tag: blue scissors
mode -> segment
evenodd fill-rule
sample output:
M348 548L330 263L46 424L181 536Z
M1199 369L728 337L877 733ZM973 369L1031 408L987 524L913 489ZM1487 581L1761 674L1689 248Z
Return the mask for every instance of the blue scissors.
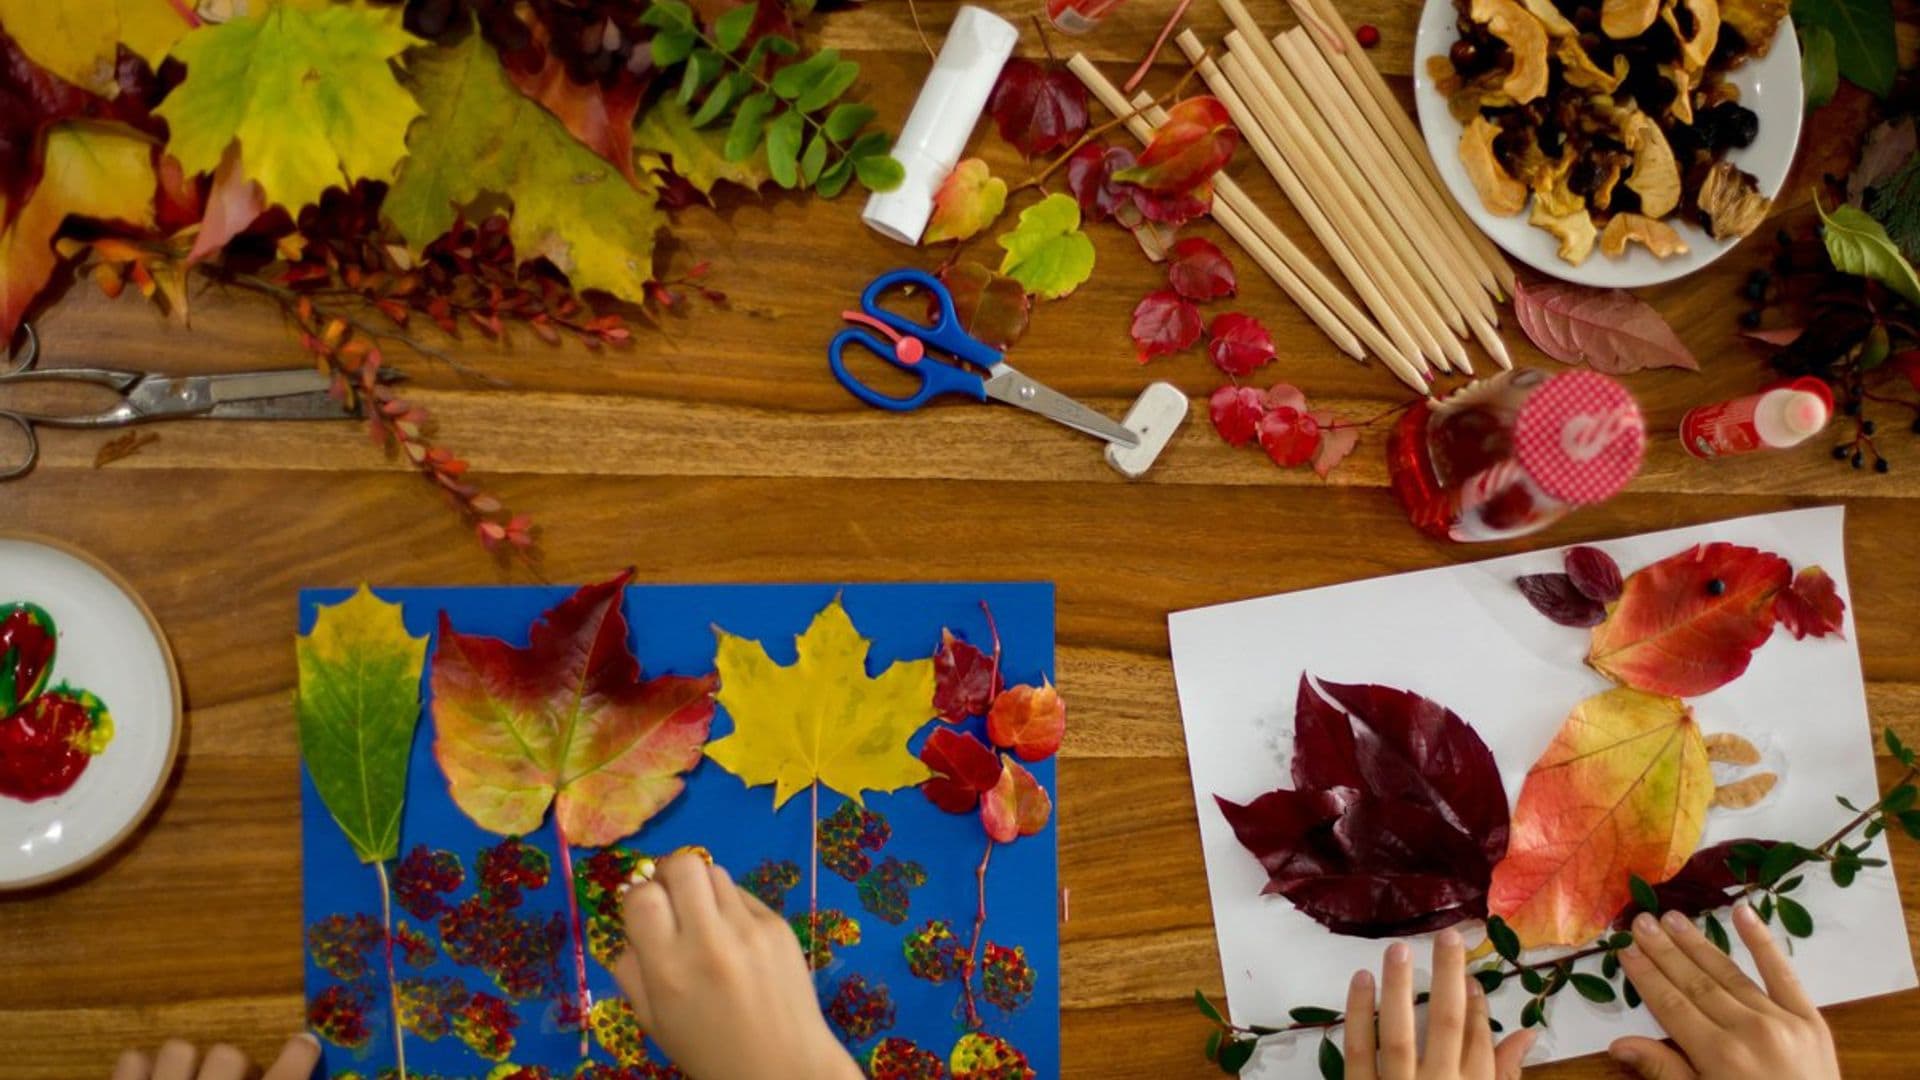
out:
M281 420L349 419L362 414L330 396L331 377L313 368L178 377L133 371L92 368L35 369L40 355L40 341L31 324L22 324L24 342L10 357L0 351L0 390L19 384L79 384L99 387L119 395L118 404L99 412L37 412L0 406L0 429L11 423L24 436L24 450L9 450L6 443L20 440L0 439L0 482L20 478L32 470L40 453L36 427L107 429L160 420L187 418ZM382 382L397 377L383 371Z
M1003 353L970 336L961 326L950 291L932 275L916 269L899 269L878 276L862 293L861 310L844 312L843 317L862 326L845 328L832 339L829 348L830 365L837 381L857 398L873 407L899 412L917 410L938 396L965 396L979 402L997 401L1031 411L1062 424L1128 449L1139 446L1139 436L1128 428L1017 371L1004 361ZM849 345L859 345L893 366L920 378L919 390L906 396L892 396L873 389L846 369L843 352ZM938 319L930 326L881 307L880 299L888 290L905 285L923 289L937 301ZM948 363L929 354L937 351L962 363ZM983 370L979 375L962 364Z

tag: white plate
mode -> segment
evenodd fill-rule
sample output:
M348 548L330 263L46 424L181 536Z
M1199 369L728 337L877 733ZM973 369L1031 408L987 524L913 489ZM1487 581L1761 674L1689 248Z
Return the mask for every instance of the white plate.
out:
M1612 259L1597 250L1580 266L1569 265L1556 255L1558 242L1551 234L1527 223L1527 212L1503 218L1486 211L1460 161L1457 147L1463 126L1449 113L1446 97L1437 89L1428 71L1429 57L1446 55L1458 36L1455 27L1457 13L1451 0L1427 0L1416 38L1414 69L1415 98L1420 124L1432 157L1456 201L1483 232L1515 258L1549 275L1586 286L1630 288L1669 281L1701 269L1733 248L1738 241L1719 241L1673 214L1668 219L1688 244L1688 253L1659 260L1641 245L1629 245L1626 256ZM1757 138L1748 147L1731 151L1726 159L1756 177L1759 190L1770 198L1778 196L1793 161L1802 124L1803 98L1798 45L1789 20L1783 19L1767 56L1748 61L1728 74L1727 81L1740 90L1740 103L1758 114Z
M65 682L96 694L108 708L115 726L114 737L65 794L27 803L0 794L0 891L45 884L86 867L130 835L155 804L174 761L180 728L180 694L172 657L151 614L123 581L84 553L43 537L0 536L0 605L22 601L37 604L49 613L59 631L51 683Z

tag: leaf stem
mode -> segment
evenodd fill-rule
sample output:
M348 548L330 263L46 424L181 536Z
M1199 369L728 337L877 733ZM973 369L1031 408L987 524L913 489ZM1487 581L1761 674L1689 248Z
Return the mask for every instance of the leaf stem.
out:
M823 122L806 113L798 110L796 101L788 101L775 92L770 82L743 62L720 47L719 43L704 32L695 20L691 28L696 37L711 50L722 57L733 68L745 74L760 86L763 91L782 101L786 107L784 111L797 112L804 123L817 132L816 138L824 139L829 147L840 157L847 157L847 149L826 131Z
M1180 95L1198 70L1195 66L1189 69L1170 91L1154 99L1148 106L1136 107L1089 129L1065 151L1050 162L1043 170L1014 187L1014 191L1030 188L1040 188L1047 178L1073 157L1083 147L1124 123L1143 114L1148 108L1159 107L1165 102Z
M580 1055L584 1060L589 1054L588 1034L591 1004L582 934L582 922L574 885L574 875L569 841L557 810L554 816L554 824L569 915L571 943L575 973L575 1000L580 1028Z
M980 605L988 624L992 646L992 653L989 684L989 690L999 685L1001 656L1002 652L1000 635L994 617L986 600L981 600Z
M203 21L192 7L184 0L167 0L170 6L186 23L189 27L197 29L203 25ZM404 1080L404 1066L402 1066L401 1075Z
M815 957L819 955L820 946L818 936L818 879L819 857L819 781L816 777L810 789L811 824L810 829L809 901L808 961L810 974L816 970Z
M977 905L969 953L963 972L963 1000L965 1012L965 1020L968 1030L980 1030L982 1024L973 990L973 978L978 965L978 955L987 914L986 889L986 876L995 841L989 837L981 860L976 869Z
M374 866L380 888L385 970L393 1031L396 1067L399 1080L406 1080L407 1072L404 1048L404 1031L402 1026L395 971L393 942L394 938L390 881L383 861L375 861Z
M916 4L911 0L907 0L907 4L914 27L921 43L931 58L937 60L937 53L931 45L922 26Z

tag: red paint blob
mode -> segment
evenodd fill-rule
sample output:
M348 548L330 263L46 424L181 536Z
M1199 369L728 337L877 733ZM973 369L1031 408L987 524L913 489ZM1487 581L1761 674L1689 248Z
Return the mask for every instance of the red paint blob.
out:
M70 789L84 771L91 757L83 747L92 726L92 717L84 704L57 692L41 695L0 721L0 794L29 802L56 796Z

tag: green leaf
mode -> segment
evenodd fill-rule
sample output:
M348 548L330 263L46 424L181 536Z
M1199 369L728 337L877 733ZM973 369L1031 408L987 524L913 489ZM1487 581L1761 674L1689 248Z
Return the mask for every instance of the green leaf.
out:
M1657 894L1650 884L1636 874L1630 876L1630 893L1636 905L1645 912L1657 915L1661 910Z
M1616 992L1608 981L1595 975L1584 973L1576 973L1571 976L1572 987L1585 999L1598 1003L1609 1003L1616 999Z
M1289 1017L1293 1022L1301 1024L1330 1024L1340 1020L1341 1013L1327 1008L1310 1006L1302 1006L1289 1009Z
M1536 997L1528 1001L1523 1007L1521 1015L1521 1022L1523 1029L1544 1025L1544 1000Z
M1888 812L1896 813L1913 807L1920 793L1912 783L1900 785L1886 792L1881 801L1881 809Z
M1628 1008L1636 1008L1640 1006L1641 999L1637 989L1630 980L1623 979L1621 988L1622 998Z
M1860 208L1840 205L1830 216L1816 199L1816 207L1825 226L1824 242L1835 267L1845 272L1878 280L1916 305L1920 305L1920 277L1894 244L1881 224Z
M678 92L678 98L682 105L691 103L694 94L722 71L725 62L721 55L708 49L700 48L692 52L688 57Z
M1771 923L1774 912L1774 901L1770 894L1762 897L1755 909L1756 913L1763 923Z
M1837 89L1838 73L1833 34L1824 26L1815 24L1800 29L1801 63L1805 103L1810 108L1816 108L1829 102Z
M852 157L854 169L862 185L874 192L886 192L897 188L904 179L904 167L891 156L881 155ZM1091 247L1089 241L1089 258L1091 258Z
M1501 970L1494 968L1489 968L1474 972L1473 976L1487 994L1495 992L1503 984L1505 977Z
M1792 891L1800 885L1804 879L1803 875L1796 875L1783 882L1777 887L1776 892L1782 894L1788 893Z
M1541 976L1534 968L1521 968L1519 973L1523 989L1532 994L1541 994L1545 992L1547 984L1545 977Z
M1217 1062L1225 1033L1224 1029L1216 1028L1210 1032L1205 1047L1205 1058L1210 1062Z
M1497 954L1508 962L1517 962L1520 951L1520 943L1517 935L1500 916L1489 916L1486 926L1488 938L1492 943Z
M757 4L749 3L730 9L721 15L713 24L713 36L722 51L731 54L743 44L753 24L758 8Z
M1859 866L1866 867L1879 868L1888 865L1886 859L1874 858L1862 858L1858 860Z
M742 101L730 126L723 152L727 160L736 162L744 160L758 148L763 134L763 122L777 104L777 98L765 91L761 91Z
M1325 1080L1344 1080L1345 1070L1344 1059L1341 1049L1329 1038L1322 1038L1318 1051L1318 1064L1321 1077Z
M1803 861L1804 853L1797 845L1785 841L1769 848L1760 865L1759 879L1762 884L1771 886Z
M837 50L825 49L798 63L787 66L775 73L771 82L772 91L782 98L790 101L799 97L830 72L838 60Z
M1558 993L1568 984L1570 972L1569 968L1565 966L1556 966L1548 980L1547 988L1545 992L1548 997Z
M696 128L704 128L718 118L741 92L751 85L751 78L743 72L736 71L716 82L690 120L691 125Z
M801 111L810 113L818 110L837 100L857 79L859 74L859 65L852 61L841 61L832 67L797 99L796 105Z
M680 0L654 0L642 14L639 21L643 25L662 30L691 30L695 27L692 12L688 5Z
M1896 68L1896 37L1891 0L1796 0L1792 8L1793 20L1801 29L1816 26L1825 28L1833 37L1837 73L1877 96L1885 97L1892 91Z
M1706 937L1723 953L1730 953L1731 947L1730 941L1724 927L1715 915L1707 913L1704 920L1703 931Z
M692 51L698 40L697 34L691 29L664 31L653 38L650 45L652 58L655 65L663 68L677 64L686 59Z
M1863 834L1866 839L1870 840L1880 835L1885 829L1884 819L1876 818L1869 821L1863 830Z
M1225 1021L1223 1016L1201 990L1197 989L1194 992L1194 1002L1199 1011L1215 1024L1224 1026Z
M816 193L822 198L831 199L839 195L845 188L853 176L854 160L850 157L842 156L825 169L815 188Z
M800 160L801 184L812 187L820 177L827 155L827 139L821 134L816 132L809 140Z
M1811 935L1814 925L1812 917L1806 908L1792 899L1782 897L1776 902L1782 926L1791 936L1804 938Z
M823 126L829 137L840 142L846 142L878 114L871 106L859 103L843 103L834 107L825 120Z
M1859 812L1860 808L1852 803L1850 800L1843 796L1836 796L1836 800L1843 808L1853 812Z
M1912 838L1920 839L1920 811L1906 810L1897 815L1897 819L1905 832Z
M1893 728L1889 727L1883 730L1883 736L1890 753L1904 764L1912 765L1913 761L1913 753L1907 749L1902 741Z
M998 237L996 242L1006 253L998 270L1020 282L1028 291L1048 300L1066 296L1090 277L1096 259L1092 242L1080 229L1080 208L1071 195L1057 192L1021 212L1017 228Z
M1633 944L1633 937L1630 932L1620 931L1612 934L1605 943L1609 949L1618 950Z
M763 159L750 154L737 161L727 159L723 149L727 134L716 128L700 129L687 115L684 107L670 96L662 96L643 115L633 135L635 151L646 151L666 156L670 161L672 172L710 198L717 183L724 181L757 191L769 178Z
M1858 873L1859 865L1857 861L1849 860L1837 860L1830 865L1830 874L1835 884L1840 887L1849 887L1854 881Z
M1609 951L1603 955L1600 969L1603 976L1610 979L1618 974L1620 964L1617 952Z
M1253 1055L1255 1044L1251 1039L1236 1039L1222 1045L1219 1052L1218 1064L1222 1072L1231 1075L1237 1075L1247 1064Z
M789 108L769 126L767 132L767 159L770 175L781 187L791 189L798 183L798 158L801 140L804 133L804 116Z
M428 638L407 635L401 605L382 602L364 585L349 600L319 609L313 631L296 639L298 686L295 703L301 753L318 793L362 862L380 862L397 857L408 765L420 709L420 683Z

